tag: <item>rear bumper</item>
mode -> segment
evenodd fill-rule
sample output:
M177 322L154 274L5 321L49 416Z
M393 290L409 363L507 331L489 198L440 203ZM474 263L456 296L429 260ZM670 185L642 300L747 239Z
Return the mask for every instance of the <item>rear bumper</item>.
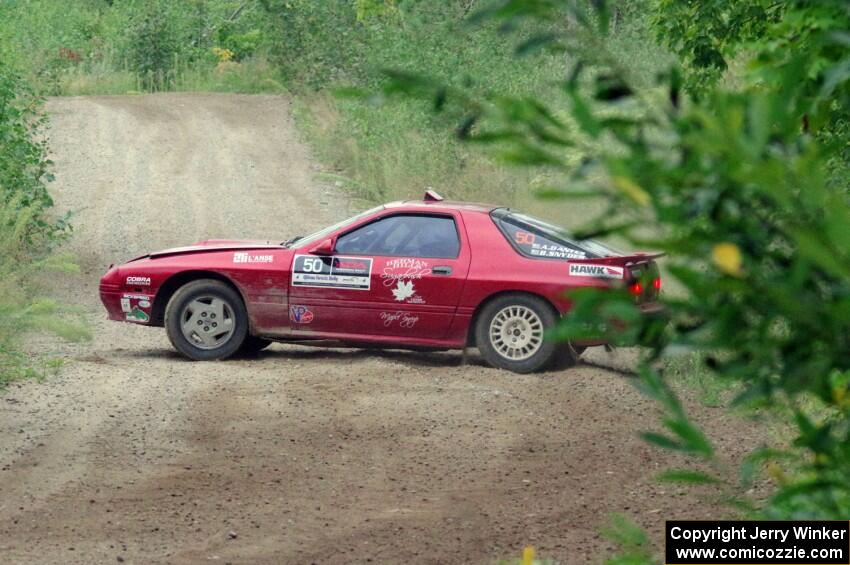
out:
M658 316L663 314L666 309L662 303L656 302L652 302L648 303L640 304L639 303L638 308L643 315L648 316Z
M662 318L666 310L663 304L656 302L650 302L637 305L638 309L642 315L648 318ZM574 345L587 346L585 347L608 345L609 341L603 337L596 339L575 340ZM610 323L617 329L624 332L627 328L626 323L621 320L611 320Z

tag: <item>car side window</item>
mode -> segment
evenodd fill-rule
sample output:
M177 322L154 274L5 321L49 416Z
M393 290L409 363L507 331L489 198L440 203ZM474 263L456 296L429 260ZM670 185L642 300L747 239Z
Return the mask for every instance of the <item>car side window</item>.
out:
M354 230L338 238L335 251L340 253L367 255L430 258L457 258L460 248L460 243L454 219L448 216L403 214L386 217Z

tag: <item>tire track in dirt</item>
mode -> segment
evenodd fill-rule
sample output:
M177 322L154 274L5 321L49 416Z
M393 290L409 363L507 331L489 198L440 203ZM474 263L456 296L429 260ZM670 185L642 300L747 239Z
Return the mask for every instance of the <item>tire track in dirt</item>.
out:
M692 494L674 496L651 478L674 461L639 442L635 432L655 425L654 405L639 396L624 375L587 364L560 374L516 375L485 368L476 357L462 366L460 354L325 350L276 345L258 359L210 363L189 363L172 352L163 331L105 321L97 296L97 282L107 265L149 250L215 237L283 239L321 227L352 212L345 198L316 183L309 152L293 127L288 99L276 96L163 94L147 96L52 99L52 141L58 179L52 189L60 210L78 210L75 236L67 248L79 256L83 273L55 280L56 296L87 311L95 335L92 344L70 345L39 337L32 346L71 358L70 364L48 381L16 383L0 396L0 559L17 563L98 563L105 562L170 563L409 562L414 563L487 562L518 553L527 542L562 563L587 562L611 549L597 534L611 512L626 512L659 538L664 518L710 517L717 509ZM756 433L711 410L698 412L732 458L739 457ZM596 351L590 355L597 363L629 363Z

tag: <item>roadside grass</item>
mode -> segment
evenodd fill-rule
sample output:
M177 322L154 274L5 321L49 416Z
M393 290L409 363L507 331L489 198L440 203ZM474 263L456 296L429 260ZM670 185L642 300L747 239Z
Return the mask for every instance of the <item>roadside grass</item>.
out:
M723 407L727 406L736 393L740 391L740 387L734 383L719 379L705 366L705 356L697 353L688 353L679 355L673 355L664 359L664 371L670 382L674 387L679 387L695 392L697 401L705 407Z
M427 124L429 118L415 103L403 102L374 106L357 101L336 98L329 92L297 95L296 114L297 125L305 132L318 159L335 175L343 179L346 186L356 196L375 203L398 199L417 198L430 187L456 200L485 201L514 203L531 181L529 174L521 170L505 168L490 157L458 142L444 131Z
M257 56L241 62L230 61L217 63L209 62L191 64L177 62L166 78L170 91L193 92L217 92L255 94L264 93L284 93L288 91L280 80L279 73L264 57ZM61 96L139 94L146 91L142 80L128 69L116 70L109 63L83 66L64 70L56 75L56 94Z
M12 202L0 206L0 389L13 380L24 378L43 377L57 370L62 364L62 360L48 357L32 352L26 352L25 342L30 332L39 331L50 332L70 341L82 341L91 337L79 313L42 296L45 290L38 282L46 273L75 273L78 269L67 255L55 254L38 257L33 254L31 242L26 241L27 226L32 216L32 210L17 208Z

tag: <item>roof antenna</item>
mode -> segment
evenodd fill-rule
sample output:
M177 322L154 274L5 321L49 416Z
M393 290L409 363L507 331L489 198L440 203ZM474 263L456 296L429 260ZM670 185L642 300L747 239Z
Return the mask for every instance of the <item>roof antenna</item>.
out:
M427 187L423 199L426 202L439 202L445 199L435 191L434 191L432 187Z

